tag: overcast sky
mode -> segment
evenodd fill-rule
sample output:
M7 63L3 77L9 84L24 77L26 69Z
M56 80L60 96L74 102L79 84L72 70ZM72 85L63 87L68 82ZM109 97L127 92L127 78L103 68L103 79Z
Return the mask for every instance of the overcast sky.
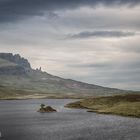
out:
M140 90L140 0L0 0L0 52L11 52L15 54L18 53L27 58L28 58L31 63L33 68L42 67L43 70L49 73L66 78L69 78L99 85L124 89Z

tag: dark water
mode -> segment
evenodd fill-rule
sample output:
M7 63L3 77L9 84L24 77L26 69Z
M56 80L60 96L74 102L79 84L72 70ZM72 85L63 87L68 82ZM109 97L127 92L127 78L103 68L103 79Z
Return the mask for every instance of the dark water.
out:
M0 101L0 130L3 136L2 140L140 140L140 119L123 117L108 115L101 115L87 112L84 110L67 109L62 106L75 100L59 99L49 99L45 100L44 98L39 100L32 100L10 101ZM56 113L47 113L43 114L36 112L39 106L42 103L53 106L59 111Z

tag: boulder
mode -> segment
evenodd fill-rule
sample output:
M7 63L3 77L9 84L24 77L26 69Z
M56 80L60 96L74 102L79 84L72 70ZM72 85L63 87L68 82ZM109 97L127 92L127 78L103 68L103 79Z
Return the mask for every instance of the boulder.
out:
M52 112L57 112L55 109L50 106L45 106L47 107L42 107L37 111L41 113Z

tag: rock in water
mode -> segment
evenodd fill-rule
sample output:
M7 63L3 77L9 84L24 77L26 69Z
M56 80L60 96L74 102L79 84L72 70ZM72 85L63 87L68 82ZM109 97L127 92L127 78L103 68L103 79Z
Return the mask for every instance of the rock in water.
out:
M47 107L42 107L37 111L41 113L52 112L57 112L55 109L50 106L45 106Z

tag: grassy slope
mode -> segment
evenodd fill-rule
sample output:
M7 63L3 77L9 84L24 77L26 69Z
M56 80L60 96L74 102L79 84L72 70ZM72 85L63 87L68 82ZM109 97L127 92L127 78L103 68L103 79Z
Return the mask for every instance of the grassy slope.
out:
M74 85L78 83L70 80L61 79L61 78L50 75L46 73L44 73L33 71L26 76L10 75L0 75L0 99L4 99L15 98L15 99L24 98L28 99L29 98L77 98L86 98L96 96L100 96L123 93L119 89L118 91L116 90L110 89L106 91L105 90L101 88L100 91L97 89L82 90L82 87L76 87L76 90ZM111 91L111 92L108 91L112 90Z
M26 95L28 94L24 91L23 91L12 89L8 87L4 87L0 86L0 99L12 99L16 98L20 95L23 95L21 96Z
M130 116L139 117L140 119L140 94L130 94L126 95L120 95L104 97L100 97L88 99L83 100L66 105L66 107L73 108L86 108L90 110L92 112L103 113L110 114L114 114L126 116Z
M104 88L99 86L91 85L83 83L77 82L78 81L69 80L61 78L45 73L37 71L30 71L26 76L22 75L23 76L17 75L0 75L0 85L6 87L12 88L18 90L22 90L34 93L35 92L37 93L52 94L52 96L54 96L53 94L61 95L66 96L80 98L86 97L106 95L118 94L121 92L125 92L126 94L126 91L117 90L117 89Z
M45 93L45 94L41 92L30 91L29 89L29 91L25 90L18 90L10 87L6 87L0 86L0 100L8 100L17 99L15 100L22 99L42 99L46 98L51 99L81 99L83 98L84 100L85 96L77 95L78 94L73 95L69 95L61 93L57 94L58 93Z

